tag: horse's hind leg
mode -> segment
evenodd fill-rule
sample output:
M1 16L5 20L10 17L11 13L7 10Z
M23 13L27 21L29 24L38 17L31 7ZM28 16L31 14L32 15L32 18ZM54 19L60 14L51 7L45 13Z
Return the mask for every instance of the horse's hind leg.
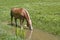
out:
M17 28L17 18L15 18L15 24Z
M22 27L24 20L24 18L21 18L20 21L20 25L21 29L23 29L23 25Z

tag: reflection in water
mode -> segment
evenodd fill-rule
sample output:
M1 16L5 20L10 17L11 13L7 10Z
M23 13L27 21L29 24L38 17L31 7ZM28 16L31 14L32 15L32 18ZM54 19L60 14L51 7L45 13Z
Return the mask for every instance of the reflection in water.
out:
M25 31L20 29L21 28L16 28L16 29L15 33L17 37L19 37L23 39L25 38Z
M33 30L23 30L25 29L21 30L20 28L16 28L15 35L16 33L16 36L26 40L30 40L32 35Z
M31 31L32 30L27 30L26 33L26 40L30 40L32 35L33 30Z

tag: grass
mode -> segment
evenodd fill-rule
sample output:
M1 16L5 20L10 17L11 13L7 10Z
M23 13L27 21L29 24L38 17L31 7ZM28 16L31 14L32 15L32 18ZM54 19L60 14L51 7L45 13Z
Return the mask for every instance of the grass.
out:
M14 36L11 31L16 28L14 27L10 27L12 26L8 25L10 22L10 12L11 8L16 7L21 7L25 8L29 11L32 21L34 29L35 28L46 31L55 35L56 35L60 36L60 0L0 0L0 31L1 31L0 33L1 37L0 35L0 40L9 40L7 39L12 40L18 39L17 40L21 39L22 40L18 35L18 38L15 34ZM14 38L13 39L13 37L14 37Z

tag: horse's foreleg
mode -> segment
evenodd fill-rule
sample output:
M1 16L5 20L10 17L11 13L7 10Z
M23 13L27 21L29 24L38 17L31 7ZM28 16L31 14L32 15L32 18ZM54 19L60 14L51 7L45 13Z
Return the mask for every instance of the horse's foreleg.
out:
M25 19L20 19L20 25L21 29L23 29L23 25L22 27L24 20Z
M15 18L15 24L17 28L17 18Z

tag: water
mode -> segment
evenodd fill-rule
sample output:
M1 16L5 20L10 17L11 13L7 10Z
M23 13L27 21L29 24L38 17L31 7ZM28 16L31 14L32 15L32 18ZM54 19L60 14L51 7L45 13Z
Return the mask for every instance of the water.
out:
M32 30L34 31L26 30L25 34L26 32L25 40L60 40L59 37L53 35L46 32L41 31L41 30L36 29Z

